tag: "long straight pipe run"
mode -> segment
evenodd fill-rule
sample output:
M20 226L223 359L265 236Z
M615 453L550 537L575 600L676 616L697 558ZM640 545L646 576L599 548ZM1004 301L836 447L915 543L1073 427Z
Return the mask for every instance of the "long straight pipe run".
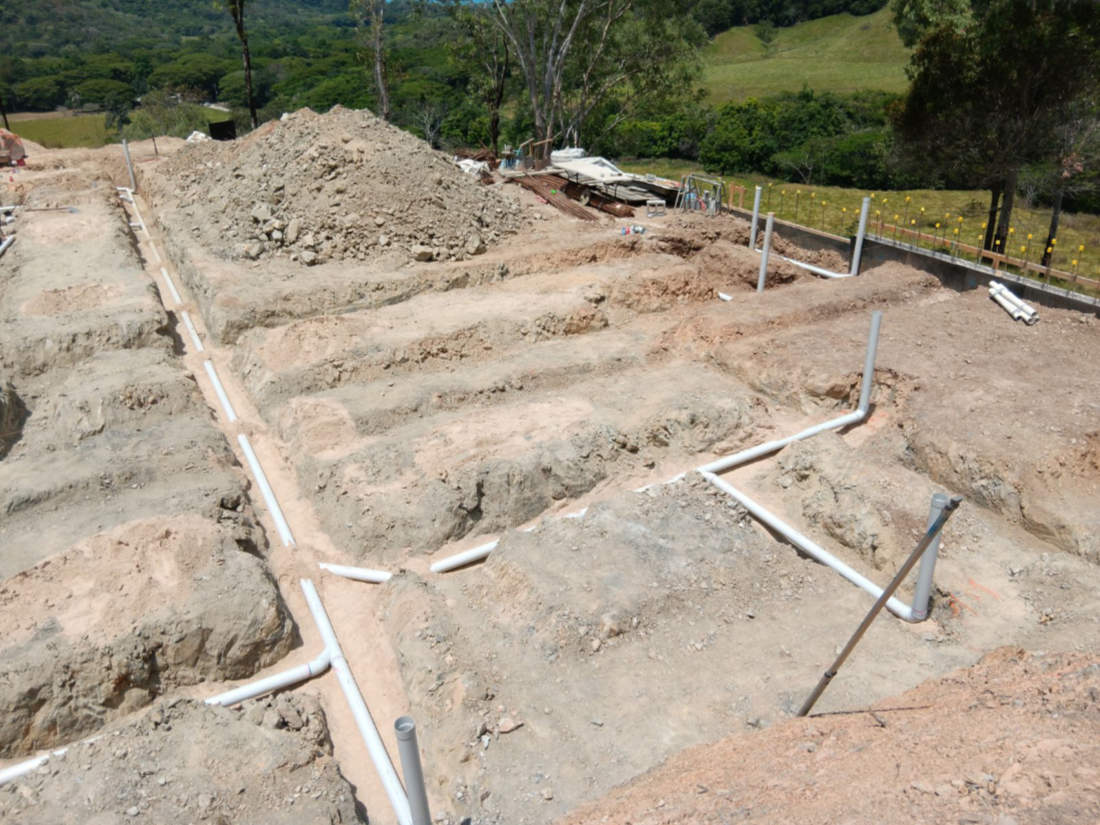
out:
M323 605L311 580L301 579L301 586L312 615L330 656L330 665L336 673L361 735L378 773L390 802L400 825L414 825L409 801L349 667Z
M196 351L199 352L204 352L204 347L199 336L192 320L188 312L184 309L181 313L185 325L191 338Z
M757 292L762 293L765 287L768 262L774 225L774 220L775 216L773 212L769 212L766 219L765 231L758 276Z
M214 388L216 394L222 406L228 421L232 423L236 422L238 419L234 409L217 374L213 362L207 359L204 363L204 368Z
M829 279L836 279L852 277L849 273L839 273L829 270L784 256L779 256L785 261L813 273Z
M864 197L862 201L860 217L858 225L856 240L849 272L850 276L857 276L860 272L861 260L870 206L870 197Z
M165 267L160 268L161 273L177 306L182 305L182 300L180 294Z
M762 191L762 186L755 186L753 213L750 231L749 248L755 250Z
M295 545L293 536L281 508L264 472L246 435L241 432L238 436L238 441L252 472L259 486L267 507L271 515L284 546L291 547Z

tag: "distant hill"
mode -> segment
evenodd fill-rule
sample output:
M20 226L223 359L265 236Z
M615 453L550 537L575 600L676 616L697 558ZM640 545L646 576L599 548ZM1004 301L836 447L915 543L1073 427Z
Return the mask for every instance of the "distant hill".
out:
M774 30L774 39L768 47L760 39L754 26L736 27L717 35L703 53L703 84L708 100L713 103L763 97L785 91L798 91L807 86L815 91L847 92L866 89L902 92L908 87L904 70L910 56L892 26L892 15L887 7L867 16L835 15Z
M154 42L175 45L186 39L201 38L233 32L230 15L218 0L33 0L29 2L0 2L0 53L12 57L60 57L69 52L114 51L129 41ZM246 7L246 19L255 28L278 28L341 18L347 21L347 0L256 0Z

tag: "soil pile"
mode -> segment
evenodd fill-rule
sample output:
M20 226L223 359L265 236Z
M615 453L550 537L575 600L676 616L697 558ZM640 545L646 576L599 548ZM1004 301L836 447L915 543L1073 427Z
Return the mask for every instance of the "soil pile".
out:
M782 822L952 822L994 825L1038 823L1094 823L1100 815L1100 772L1096 770L1100 719L1096 698L1100 683L1100 663L1095 655L1054 654L1033 656L1008 647L989 654L979 665L929 683L866 712L792 720L760 733L738 736L681 754L644 778L563 820L564 825L617 821L645 825L681 823Z
M161 168L164 179L152 182L153 191L176 201L193 234L224 257L256 258L281 253L310 266L328 260L361 259L387 251L401 251L419 261L459 259L484 252L488 245L519 230L522 219L518 203L461 172L446 156L431 149L426 143L367 112L336 108L322 116L304 108L233 143L203 142L186 146Z

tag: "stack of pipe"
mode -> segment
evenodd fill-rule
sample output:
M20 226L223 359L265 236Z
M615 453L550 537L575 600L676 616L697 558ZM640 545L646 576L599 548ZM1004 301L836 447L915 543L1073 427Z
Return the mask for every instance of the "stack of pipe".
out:
M989 293L991 298L1001 305L1014 320L1022 320L1029 325L1035 324L1039 319L1037 311L1014 294L1000 282L994 280L990 282Z

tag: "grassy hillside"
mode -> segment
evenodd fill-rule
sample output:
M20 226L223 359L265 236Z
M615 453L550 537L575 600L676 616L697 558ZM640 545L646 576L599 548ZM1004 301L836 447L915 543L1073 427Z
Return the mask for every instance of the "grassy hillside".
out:
M836 15L777 30L775 39L768 48L758 39L751 26L731 29L715 37L703 54L704 65L703 86L711 103L767 96L785 91L799 91L804 85L816 91L846 92L869 88L902 93L908 85L904 70L909 55L892 26L892 17L888 7L867 16Z

